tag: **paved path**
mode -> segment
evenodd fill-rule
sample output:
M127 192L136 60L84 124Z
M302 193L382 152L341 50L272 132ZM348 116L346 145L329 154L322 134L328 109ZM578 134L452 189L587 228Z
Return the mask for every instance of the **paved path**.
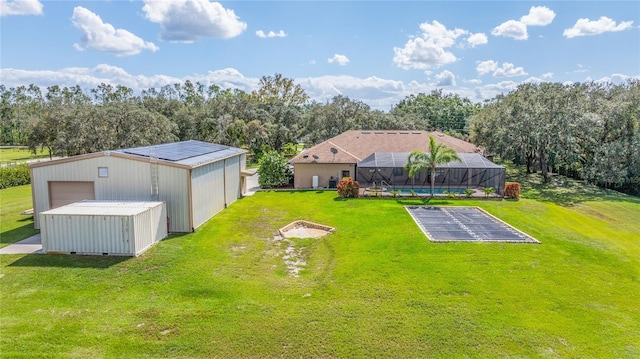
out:
M40 234L36 234L36 235L7 246L0 249L0 254L21 254L42 253L41 237Z

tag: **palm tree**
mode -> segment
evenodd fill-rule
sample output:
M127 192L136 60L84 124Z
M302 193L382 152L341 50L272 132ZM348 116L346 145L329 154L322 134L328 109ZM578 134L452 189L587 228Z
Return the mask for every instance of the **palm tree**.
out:
M412 184L415 175L427 169L430 169L431 175L431 197L433 197L435 181L436 167L441 164L445 164L454 160L460 162L461 160L457 153L452 149L441 143L438 143L433 136L429 136L429 146L430 152L426 153L418 150L411 152L405 165L405 169L408 170L408 174L412 179Z

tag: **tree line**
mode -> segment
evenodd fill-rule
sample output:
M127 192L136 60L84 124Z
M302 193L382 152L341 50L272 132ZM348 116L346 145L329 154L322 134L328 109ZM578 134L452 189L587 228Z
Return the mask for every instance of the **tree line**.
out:
M640 83L635 79L619 85L595 83L561 84L557 83L523 84L513 91L479 104L457 95L445 94L441 90L407 96L387 112L371 109L366 103L339 95L325 102L311 101L305 91L291 79L277 74L261 78L257 90L250 92L186 82L135 92L126 86L101 84L87 91L78 86L70 87L50 86L44 90L34 85L10 88L0 85L0 145L27 145L33 150L47 147L53 156L65 156L192 139L245 148L256 161L268 150L284 152L300 141L309 147L350 129L385 130L439 130L485 147L486 152L503 160L526 166L528 172L541 172L545 180L554 172L636 194L640 193Z
M563 84L558 83L522 84L510 93L498 96L487 103L472 117L471 138L474 143L485 147L489 153L525 166L528 173L539 171L547 182L551 171L574 178L583 179L601 186L640 195L640 80L631 80L621 85L602 83L585 83Z

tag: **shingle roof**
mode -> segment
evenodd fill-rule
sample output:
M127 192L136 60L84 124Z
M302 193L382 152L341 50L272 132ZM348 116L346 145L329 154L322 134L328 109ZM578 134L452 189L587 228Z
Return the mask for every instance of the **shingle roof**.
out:
M427 152L429 148L429 136L433 136L437 142L442 143L460 153L482 153L481 149L470 143L439 132L417 131L395 131L391 130L381 131L373 131L350 130L306 150L292 159L290 163L357 163L376 152L410 152L416 150Z

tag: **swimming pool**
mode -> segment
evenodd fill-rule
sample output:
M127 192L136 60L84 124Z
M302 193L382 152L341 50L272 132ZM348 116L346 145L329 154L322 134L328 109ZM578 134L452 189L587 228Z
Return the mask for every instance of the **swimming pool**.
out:
M434 188L434 194L445 194L445 191L450 192L455 192L459 194L464 194L466 189L467 188ZM431 194L430 188L413 188L414 193L418 195L426 195ZM412 188L398 188L402 192L399 194L411 194ZM391 191L391 189L387 191Z

